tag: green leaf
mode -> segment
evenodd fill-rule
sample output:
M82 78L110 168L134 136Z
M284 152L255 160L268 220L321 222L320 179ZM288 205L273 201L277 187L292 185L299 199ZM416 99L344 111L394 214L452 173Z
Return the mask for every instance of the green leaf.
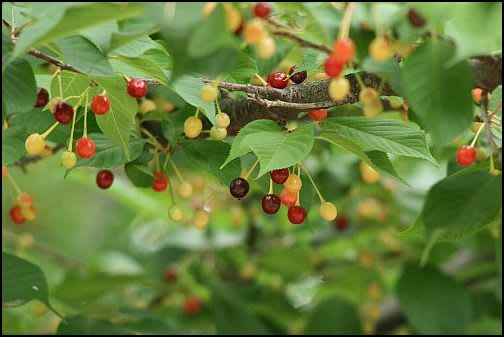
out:
M337 117L333 118L329 118L319 124L324 131L334 133L342 137L349 139L359 146L364 151L379 151L404 156L421 158L437 164L435 159L430 154L425 137L425 133L413 124L398 120L374 119L369 119L362 117Z
M2 72L4 71L6 67L9 63L12 52L12 44L10 36L10 33L7 28L3 25L2 26Z
M58 327L56 335L93 335L97 334L110 335L121 335L126 333L119 328L108 321L95 319L86 317L81 315L77 315L79 316L65 317L61 322Z
M419 268L411 266L405 266L397 285L397 294L399 298L400 305L410 323L417 329L420 334L426 334L430 335L435 334L443 335L448 334L465 334L471 318L472 305L469 293L457 282L452 278L431 267Z
M266 328L255 316L250 310L245 301L241 300L239 295L230 288L220 285L215 284L212 288L212 303L217 334L230 335L262 335L270 333Z
M249 83L252 75L258 72L256 64L250 56L243 52L241 52L233 68L228 71L226 75L233 81L239 83Z
M105 56L97 47L86 38L79 36L71 36L58 41L56 44L63 54L68 63L81 72L91 76L113 76L114 74L112 67Z
M104 52L104 53L110 49L112 34L118 31L118 26L117 22L108 22L97 26L96 26L81 30L79 33L81 35L90 41L97 46L100 51Z
M64 98L71 96L80 96L86 89L90 84L91 80L88 76L68 71L62 71L61 74L62 90ZM56 78L51 82L50 93L52 98L61 96L60 95L58 80ZM79 98L70 98L67 102L72 105L76 104Z
M35 78L30 64L24 59L18 58L7 65L5 69L2 73L2 99L5 100L5 104L6 112L2 114L9 115L15 113L30 111L33 107L36 101L37 94Z
M309 335L313 334L328 335L332 335L336 332L342 335L359 335L363 334L357 308L355 306L343 299L337 297L326 300L318 305L309 316L307 324L306 323L305 333Z
M39 300L50 307L48 296L48 288L46 279L42 270L37 266L26 260L2 251L2 303L3 307L7 307L18 306L35 299Z
M104 134L109 138L121 146L126 156L127 161L131 161L132 155L129 149L129 141L131 132L134 126L134 116L136 115L138 107L135 99L128 95L125 89L126 85L125 81L120 77L108 78L94 77L93 80L107 91L107 95L110 101L110 109L105 115L96 116L97 123Z
M304 70L313 72L317 72L322 70L322 65L326 57L326 54L316 50L308 49L303 52L303 57L302 61L298 67L296 73Z
M154 183L154 178L153 174L146 165L143 165L131 163L127 163L124 167L126 175L129 179L136 187L140 187L145 188L152 187L153 181Z
M501 208L502 192L501 186L503 177L491 175L486 171L468 169L461 171L442 180L432 187L427 196L424 207L422 211L422 218L429 234L439 229L449 231L474 230L479 229L489 224L497 215Z
M150 77L159 80L163 85L168 85L168 79L162 68L155 62L143 56L139 57L128 57L120 55L116 55L113 59L139 70L144 76L141 77Z
M468 2L455 6L455 15L451 20L446 23L446 34L450 36L455 40L456 48L456 53L452 62L463 60L471 56L480 55L502 50L502 3L488 3L484 2L480 3L470 3Z
M488 103L488 110L492 112L494 112L501 103L502 105L502 85L499 85L496 89L492 91L490 100ZM498 117L502 115L502 106L497 113Z
M233 37L227 28L227 24L223 6L220 4L210 15L202 20L197 26L190 38L188 45L188 52L191 57L199 58L207 56L219 50L219 49L228 48L236 49L238 45L237 43L237 39Z
M332 132L326 132L317 137L339 147L355 154L376 170L384 173L402 183L409 185L406 181L398 175L386 153L379 151L370 151L364 152L359 145L349 139Z
M13 164L21 158L25 154L24 139L23 137L26 137L26 133L23 127L9 127L9 128L2 130L2 165L7 166Z
M212 124L215 124L215 113L216 115L214 104L213 102L205 102L201 100L200 95L203 84L201 81L194 77L186 76L182 76L176 80L173 84L174 89L176 93L182 97L185 101L191 105L199 108L205 115Z
M462 62L452 66L447 66L447 62L454 54L454 48L448 41L440 40L431 40L417 48L413 54L406 59L403 69L402 88L405 97L418 118L427 131L431 133L436 146L442 146L469 127L473 116L473 104L471 94L473 80L467 62Z
M201 170L202 170L217 177L222 184L228 186L232 180L239 176L241 171L240 162L235 162L223 169L220 168L220 165L224 160L230 148L230 144L221 141L203 140L183 140L180 144L186 157Z
M106 169L111 169L123 165L129 161L135 160L142 152L144 144L144 140L131 137L129 144L130 159L126 157L125 153L118 144L112 141L102 134L96 133L98 134L89 134L88 137L92 139L96 145L96 153L89 159L78 158L76 165L78 167L85 166Z
M58 4L38 3L33 3L33 9L32 14L34 17L33 23L26 27L20 35L16 43L13 57L17 57L25 52L30 48L35 48L77 33L78 31L112 21L122 20L142 13L142 5L137 3L109 3L104 2L100 3L95 3L62 3Z
M183 134L183 126L185 121L188 117L194 113L193 108L187 105L180 111L172 112L168 114L164 114L161 123L161 125L164 137L172 144L176 143L177 139Z

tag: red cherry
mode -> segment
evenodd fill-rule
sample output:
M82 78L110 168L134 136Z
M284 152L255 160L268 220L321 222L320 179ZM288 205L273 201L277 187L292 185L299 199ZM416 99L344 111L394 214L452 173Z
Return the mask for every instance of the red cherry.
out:
M17 205L16 205L12 207L9 212L11 218L13 222L17 224L21 224L25 222L25 217L23 216L21 207Z
M288 218L291 223L295 224L299 224L303 223L307 215L306 211L305 210L302 206L293 206L289 208L288 213Z
M37 96L37 100L35 105L34 106L34 107L39 108L46 106L49 100L49 94L46 89L42 88L41 88L38 93Z
M281 202L286 206L289 207L294 206L298 198L297 193L292 193L288 191L285 189L283 189L280 195Z
M78 140L77 140L75 148L77 153L81 158L85 158L86 159L90 158L95 154L96 148L95 142L91 139L86 137L83 137Z
M190 297L186 299L184 307L184 310L187 315L195 315L199 313L201 309L202 304L200 300L196 297Z
M246 196L249 191L249 184L246 179L242 178L243 177L238 177L233 180L230 184L230 192L233 197L239 199L241 199Z
M305 70L299 72L291 76L290 75L294 73L298 68L299 67L295 65L290 68L289 73L290 78L293 82L297 84L301 84L307 77L307 71Z
M320 109L318 110L313 110L309 112L309 116L310 116L312 120L317 121L321 121L327 118L328 111L325 109Z
M343 63L338 62L334 57L335 56L329 56L331 57L327 58L324 64L324 69L326 74L330 77L337 77L339 76L343 69Z
M152 186L155 191L161 192L165 190L167 188L168 184L168 176L162 172L156 172L154 175L154 181Z
M349 222L347 217L343 215L339 215L334 221L334 228L338 231L344 231L348 228Z
M408 20L413 27L420 27L424 26L426 22L425 18L421 16L418 12L413 9L409 9L407 16L408 16Z
M289 176L289 170L286 168L282 168L284 169L277 169L270 172L270 176L273 181L278 184L282 184L285 183L285 182Z
M96 182L99 187L103 189L107 189L112 185L114 178L114 177L113 173L109 170L100 170L97 174L96 178Z
M265 213L269 214L273 214L277 213L281 205L281 198L274 194L269 194L262 197L262 208Z
M171 267L167 267L165 270L165 278L167 282L174 282L177 278L177 272L175 268Z
M74 112L72 107L64 102L60 102L56 104L54 112L54 116L56 120L62 124L67 124L71 122L72 121Z
M457 150L456 157L458 163L463 166L468 166L472 164L476 160L477 154L475 148L467 145L464 145Z
M130 80L127 85L127 90L129 95L135 98L141 98L145 96L147 91L147 85L145 81L140 79L130 79Z
M255 16L262 18L264 18L268 17L272 10L270 6L267 4L263 2L260 2L256 4L253 9Z
M91 104L91 108L94 113L98 115L102 115L109 111L110 106L110 102L107 96L105 95L97 95L93 97Z
M271 87L279 89L282 89L288 86L288 76L284 73L280 72L276 72L272 74L271 74L268 79L268 83Z
M348 38L343 38L345 39L340 39L335 41L333 48L333 52L331 58L333 58L335 62L342 65L347 63L354 57L356 50L355 44L352 40Z

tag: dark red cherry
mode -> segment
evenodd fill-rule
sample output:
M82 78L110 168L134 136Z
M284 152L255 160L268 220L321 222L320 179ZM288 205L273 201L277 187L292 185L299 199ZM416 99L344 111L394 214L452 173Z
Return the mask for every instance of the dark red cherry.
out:
M235 198L240 199L246 196L249 191L249 183L243 178L242 177L238 177L231 182L230 187L230 191L231 195Z
M269 194L262 197L262 208L265 213L269 214L273 214L277 213L281 205L281 202L280 197L274 194Z

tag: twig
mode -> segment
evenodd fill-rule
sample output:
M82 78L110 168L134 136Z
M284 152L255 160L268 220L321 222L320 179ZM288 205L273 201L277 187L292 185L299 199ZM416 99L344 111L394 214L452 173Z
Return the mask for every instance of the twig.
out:
M309 110L316 109L328 108L344 104L343 101L328 101L308 103L297 103L281 101L280 100L274 101L264 99L257 97L250 97L249 99L257 102L267 108L276 107L294 109L301 111L305 111Z
M302 47L310 48L313 49L318 50L327 54L331 54L331 50L327 47L323 45L321 45L305 40L289 32L285 31L276 30L271 32L274 35L286 38L291 40L295 42L301 46Z

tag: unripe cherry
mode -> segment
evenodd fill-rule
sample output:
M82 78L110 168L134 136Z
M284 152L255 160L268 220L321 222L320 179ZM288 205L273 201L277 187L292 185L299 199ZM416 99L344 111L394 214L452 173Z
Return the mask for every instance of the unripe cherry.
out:
M300 191L302 187L302 182L299 176L291 173L284 184L284 186L287 191L291 193L296 193Z
M76 164L77 158L74 152L68 151L66 151L62 153L60 160L61 165L66 169L72 169Z
M28 154L34 156L38 155L44 151L45 147L45 141L40 134L36 133L35 133L33 134L32 134L26 139L25 144L25 149Z
M229 31L233 33L237 31L239 28L242 22L242 17L240 12L233 6L229 4L224 4L224 8L225 12L227 27Z
M265 36L257 43L256 48L257 55L262 59L268 59L272 57L275 53L276 49L276 45L275 41L272 37L268 36Z
M183 220L184 214L182 207L178 205L174 205L170 207L169 212L169 216L172 221L176 222L180 222Z
M22 206L21 210L21 213L23 217L24 217L26 221L33 221L36 219L37 215L35 208L32 206L31 206L24 208Z
M361 176L364 182L368 184L373 184L379 181L380 175L375 169L365 162L361 161L359 166L360 170Z
M210 135L211 139L216 140L221 140L225 138L227 134L227 130L224 128L219 128L215 126L213 126L210 131Z
M320 215L324 220L329 221L333 221L337 216L337 209L335 205L333 203L329 202L323 202L320 207L319 210Z
M258 19L253 19L253 20L246 24L244 29L243 36L244 41L250 44L255 44L260 42L266 35L267 34L265 30L262 22Z
M280 196L281 201L285 206L289 207L294 206L298 198L298 197L297 193L292 193L288 191L284 188L281 193Z
M213 102L217 98L219 91L217 87L212 85L204 85L201 90L200 95L201 100L205 102Z
M186 181L182 181L178 186L177 191L180 197L181 197L185 199L189 198L192 195L193 191L192 185L188 182Z
M217 5L217 2L206 2L202 9L203 16L206 17L210 15L213 11Z
M201 209L202 210L199 210L195 211L193 218L193 223L195 227L199 229L203 229L207 227L209 220L209 215L206 211Z
M390 106L393 109L399 109L403 107L403 103L401 99L397 97L393 96L388 98Z
M219 113L215 116L215 125L219 128L226 128L228 127L230 123L230 119L229 115L223 112Z
M18 196L17 199L18 205L22 208L27 208L33 205L33 199L31 195L25 192L21 192Z
M356 50L355 44L351 39L347 38L336 40L333 47L333 51L332 56L336 62L341 64L345 64L352 60L355 54Z
M382 105L380 100L376 99L364 105L363 110L364 117L365 116L371 118L377 117L383 110L383 105Z
M363 104L367 104L377 99L378 99L378 94L376 90L372 88L366 87L367 88L363 88L359 93L359 101Z
M141 114L145 114L151 111L156 110L157 107L156 102L150 99L143 99L140 104L139 107L139 111Z
M374 60L378 62L383 62L389 59L392 55L392 49L390 43L387 38L381 37L377 37L370 43L369 47L369 51L370 57Z
M184 132L186 137L190 138L194 138L198 137L202 130L203 125L201 120L197 117L196 116L192 116L188 118L187 118L184 124Z
M345 99L348 95L350 91L350 82L344 77L341 77L331 80L328 89L328 93L330 98L334 100L341 100Z

